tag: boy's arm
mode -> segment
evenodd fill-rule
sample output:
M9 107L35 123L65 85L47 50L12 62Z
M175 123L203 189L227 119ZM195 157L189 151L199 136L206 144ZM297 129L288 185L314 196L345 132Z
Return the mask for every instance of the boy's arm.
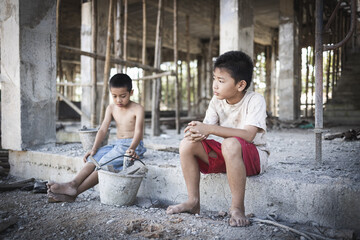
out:
M217 125L205 124L201 122L197 121L192 121L189 125L185 130L185 131L189 135L195 135L199 134L207 136L211 134L217 136L225 138L237 136L247 141L248 142L252 142L256 135L256 133L261 131L263 130L255 126L250 125L246 125L243 129L224 127Z
M128 154L132 156L139 157L134 155L135 154L135 150L142 139L143 137L144 118L144 109L140 104L136 109L136 113L135 111L136 117L135 125L134 136L132 142L128 150L129 150Z
M105 137L108 131L112 118L112 108L110 104L106 109L104 119L99 129L97 134L93 145L92 150L96 152L99 147L100 147L101 143Z

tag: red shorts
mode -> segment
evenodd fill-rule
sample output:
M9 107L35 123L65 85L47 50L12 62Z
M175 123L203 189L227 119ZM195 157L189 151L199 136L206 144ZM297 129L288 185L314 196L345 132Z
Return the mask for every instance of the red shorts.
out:
M226 167L223 155L221 149L221 143L214 140L202 140L202 144L208 156L209 165L200 159L198 157L198 161L199 167L201 172L205 174L212 173L226 173ZM254 144L250 143L239 137L234 137L241 143L243 161L246 169L247 176L258 175L260 172L260 161L258 152L256 147ZM216 159L208 155L212 150L215 152L217 156Z

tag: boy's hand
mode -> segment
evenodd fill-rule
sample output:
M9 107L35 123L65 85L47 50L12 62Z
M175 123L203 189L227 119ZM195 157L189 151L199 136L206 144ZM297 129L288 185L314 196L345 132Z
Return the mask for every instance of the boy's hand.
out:
M134 158L138 158L140 157L136 154L135 150L134 150L130 148L128 150L127 148L126 155L130 156Z
M87 161L87 159L90 155L93 156L95 155L97 151L92 149L90 150L84 155L83 162L86 163Z
M209 134L207 127L207 126L208 125L198 121L193 121L188 124L184 131L185 132L185 136L183 137L187 137L191 139L191 141L196 142L201 141L207 138Z

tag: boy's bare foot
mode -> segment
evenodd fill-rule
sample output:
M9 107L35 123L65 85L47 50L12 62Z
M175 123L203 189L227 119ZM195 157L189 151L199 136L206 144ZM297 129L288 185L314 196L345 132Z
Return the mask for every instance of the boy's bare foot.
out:
M50 180L47 184L48 189L48 193L50 190L52 193L63 194L71 196L76 196L77 192L77 190L70 182L66 183L60 183L50 182Z
M195 203L193 203L188 201L177 205L172 205L167 208L166 213L169 214L174 214L179 213L186 212L194 214L199 214L200 212L200 206L199 202Z
M49 191L47 195L48 195L49 201L50 202L74 202L76 198L75 196L71 196L63 194L57 194Z
M230 209L230 214L229 225L233 227L242 227L247 226L251 223L250 222L246 216L245 216L244 212L239 209L235 208L234 209Z

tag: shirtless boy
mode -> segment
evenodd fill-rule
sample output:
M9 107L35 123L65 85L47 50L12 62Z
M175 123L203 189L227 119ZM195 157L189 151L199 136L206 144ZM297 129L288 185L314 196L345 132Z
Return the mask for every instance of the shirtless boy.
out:
M195 214L200 212L200 194L199 190L200 172L205 174L212 173L226 173L232 196L229 224L233 226L246 226L251 224L245 215L245 208L244 204L246 177L262 173L266 167L269 152L267 148L265 136L266 130L266 104L262 95L247 90L252 81L253 65L251 58L243 52L237 51L231 51L219 56L214 64L213 83L213 89L214 95L209 105L203 122L194 121L189 123L185 130L185 136L180 145L180 160L189 198L181 204L169 206L167 210L168 214L187 212ZM210 134L224 138L222 143L207 138Z
M130 96L133 96L132 82L131 78L125 74L116 74L110 79L109 84L110 91L113 98L113 103L109 105L106 110L104 119L96 136L94 144L91 150L86 153L83 159L85 165L71 182L61 183L48 182L48 193L49 201L60 201L73 202L79 194L94 186L98 183L98 174L95 170L95 164L87 159L90 155L101 165L116 157L116 159L104 165L112 165L117 170L122 169L124 154L137 158L142 158L146 150L142 141L143 137L144 111L142 106L130 100ZM115 121L117 130L117 140L110 144L103 147L99 148L101 143L106 135L112 119Z

